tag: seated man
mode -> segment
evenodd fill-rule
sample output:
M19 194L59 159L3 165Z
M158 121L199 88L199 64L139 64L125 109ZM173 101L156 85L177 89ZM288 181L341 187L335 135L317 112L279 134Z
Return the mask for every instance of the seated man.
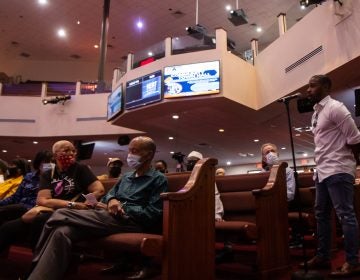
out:
M100 180L105 180L115 178L119 178L121 175L121 169L123 165L123 163L120 158L110 158L107 164L108 172L108 174L104 174L96 177Z
M267 143L262 145L261 149L262 159L262 166L264 171L269 171L274 164L278 164L279 162L278 151L276 145L271 143ZM287 197L288 201L292 201L294 199L295 193L295 180L294 173L292 169L288 167L286 170L287 192Z
M55 143L52 148L53 153L56 163L55 167L46 171L40 176L39 190L37 196L37 205L42 207L33 208L23 215L23 217L4 223L0 228L0 252L6 249L16 241L30 238L31 245L35 245L46 221L50 217L52 213L51 209L67 208L80 209L87 209L88 205L84 203L85 199L80 195L83 193L93 193L96 198L100 198L104 194L104 189L102 185L88 167L85 165L75 162L76 151L74 146L70 141L62 140ZM29 216L29 211L35 212L33 219L25 218ZM49 211L43 212L46 207Z
M154 168L162 173L168 173L167 167L167 163L163 160L157 160L155 163Z
M15 219L20 217L28 210L35 206L35 204L39 187L40 176L43 172L43 168L45 164L49 164L53 157L51 152L45 150L37 153L33 161L33 165L34 171L27 173L14 194L4 199L0 200L0 225L7 221Z
M151 162L156 151L156 146L151 138L141 136L135 138L130 142L127 160L129 167L133 168L134 172L126 173L114 188L117 189L113 196L107 198L107 209L90 209L82 211L76 211L73 209L60 209L55 212L45 225L43 232L34 253L33 264L33 269L28 279L41 279L46 275L52 275L52 279L63 279L71 258L71 252L72 244L85 238L106 236L114 233L125 232L150 232L159 231L161 227L163 203L160 197L160 193L167 191L167 180L165 176L159 172L151 169Z

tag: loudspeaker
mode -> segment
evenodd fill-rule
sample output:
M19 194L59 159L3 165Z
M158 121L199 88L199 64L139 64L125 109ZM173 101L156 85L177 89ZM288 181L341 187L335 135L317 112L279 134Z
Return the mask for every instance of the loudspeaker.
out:
M77 151L77 161L91 159L95 145L95 143L85 143L87 144L82 143L82 140L76 140L75 142L74 140L74 145Z
M299 113L304 113L311 112L313 111L313 107L314 105L312 101L311 101L307 98L299 98L297 101L297 108Z
M354 93L355 95L355 115L356 117L360 116L360 89L355 89Z
M127 145L130 143L130 139L128 135L121 135L120 137L119 135L118 142L118 143L120 146Z

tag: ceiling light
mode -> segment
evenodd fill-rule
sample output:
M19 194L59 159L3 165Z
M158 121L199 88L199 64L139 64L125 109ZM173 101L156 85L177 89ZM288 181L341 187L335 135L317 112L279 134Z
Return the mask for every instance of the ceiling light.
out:
M256 31L260 33L261 31L262 33L262 28L260 26L256 28Z
M77 20L77 24L80 25L80 20Z
M138 20L136 24L137 28L141 30L144 26L143 22L140 20Z
M99 48L99 45L95 44L94 47L94 48L98 49L96 48Z
M57 34L59 37L66 37L66 32L63 28L59 28L61 29L58 29Z
M232 10L232 7L230 5L226 5L225 9L228 11Z
M297 137L301 136L302 135L298 133L294 135L296 136Z
M282 150L285 150L287 148L285 147L281 147Z
M233 25L237 26L241 25L246 24L248 23L248 19L243 9L239 9L235 10L231 10L229 15L228 20L232 22Z
M254 139L254 142L259 142L259 139Z
M175 152L174 151L170 151L170 154L174 154Z
M226 130L222 129L217 130L220 132L224 132Z
M305 157L309 155L306 153L303 154L304 158Z
M148 56L153 56L153 53L152 52L148 52Z
M172 136L168 137L169 140L173 140L174 138L175 137L170 137Z
M7 150L3 149L5 150L2 150L3 153L7 153Z
M38 144L38 141L33 141L33 144Z
M30 159L27 160L30 164L32 160Z
M38 3L41 5L45 5L49 2L46 0L38 0Z
M231 165L231 161L227 161L226 163L227 165Z
M173 115L172 118L175 119L179 119L179 116L177 115Z

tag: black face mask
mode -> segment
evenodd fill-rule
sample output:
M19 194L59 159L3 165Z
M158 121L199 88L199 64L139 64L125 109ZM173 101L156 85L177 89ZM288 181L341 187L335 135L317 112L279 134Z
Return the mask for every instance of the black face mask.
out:
M117 166L116 166L109 168L109 176L113 178L115 178L119 177L119 176L121 173L121 167Z
M187 171L192 171L197 161L188 161L186 165Z
M15 165L15 167L9 167L8 169L8 173L10 178L17 177L18 173L18 169Z

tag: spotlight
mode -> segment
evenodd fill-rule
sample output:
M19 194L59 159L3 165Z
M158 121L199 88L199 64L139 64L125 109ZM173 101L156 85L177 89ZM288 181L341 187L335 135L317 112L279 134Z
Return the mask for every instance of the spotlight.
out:
M55 104L62 103L64 106L64 104L66 101L71 99L71 96L69 95L65 95L63 96L57 96L53 98L43 99L42 102L44 105L49 104Z
M316 5L323 4L321 3L327 0L300 0L300 6L308 7L308 6L312 5Z
M230 11L230 16L229 14L228 20L232 22L233 24L233 25L237 26L241 25L246 24L248 23L248 19L243 9L237 9L239 10L234 10Z
M207 31L205 27L200 25L201 24L197 24L194 26L186 27L185 29L189 35L197 39L201 39L207 32Z

